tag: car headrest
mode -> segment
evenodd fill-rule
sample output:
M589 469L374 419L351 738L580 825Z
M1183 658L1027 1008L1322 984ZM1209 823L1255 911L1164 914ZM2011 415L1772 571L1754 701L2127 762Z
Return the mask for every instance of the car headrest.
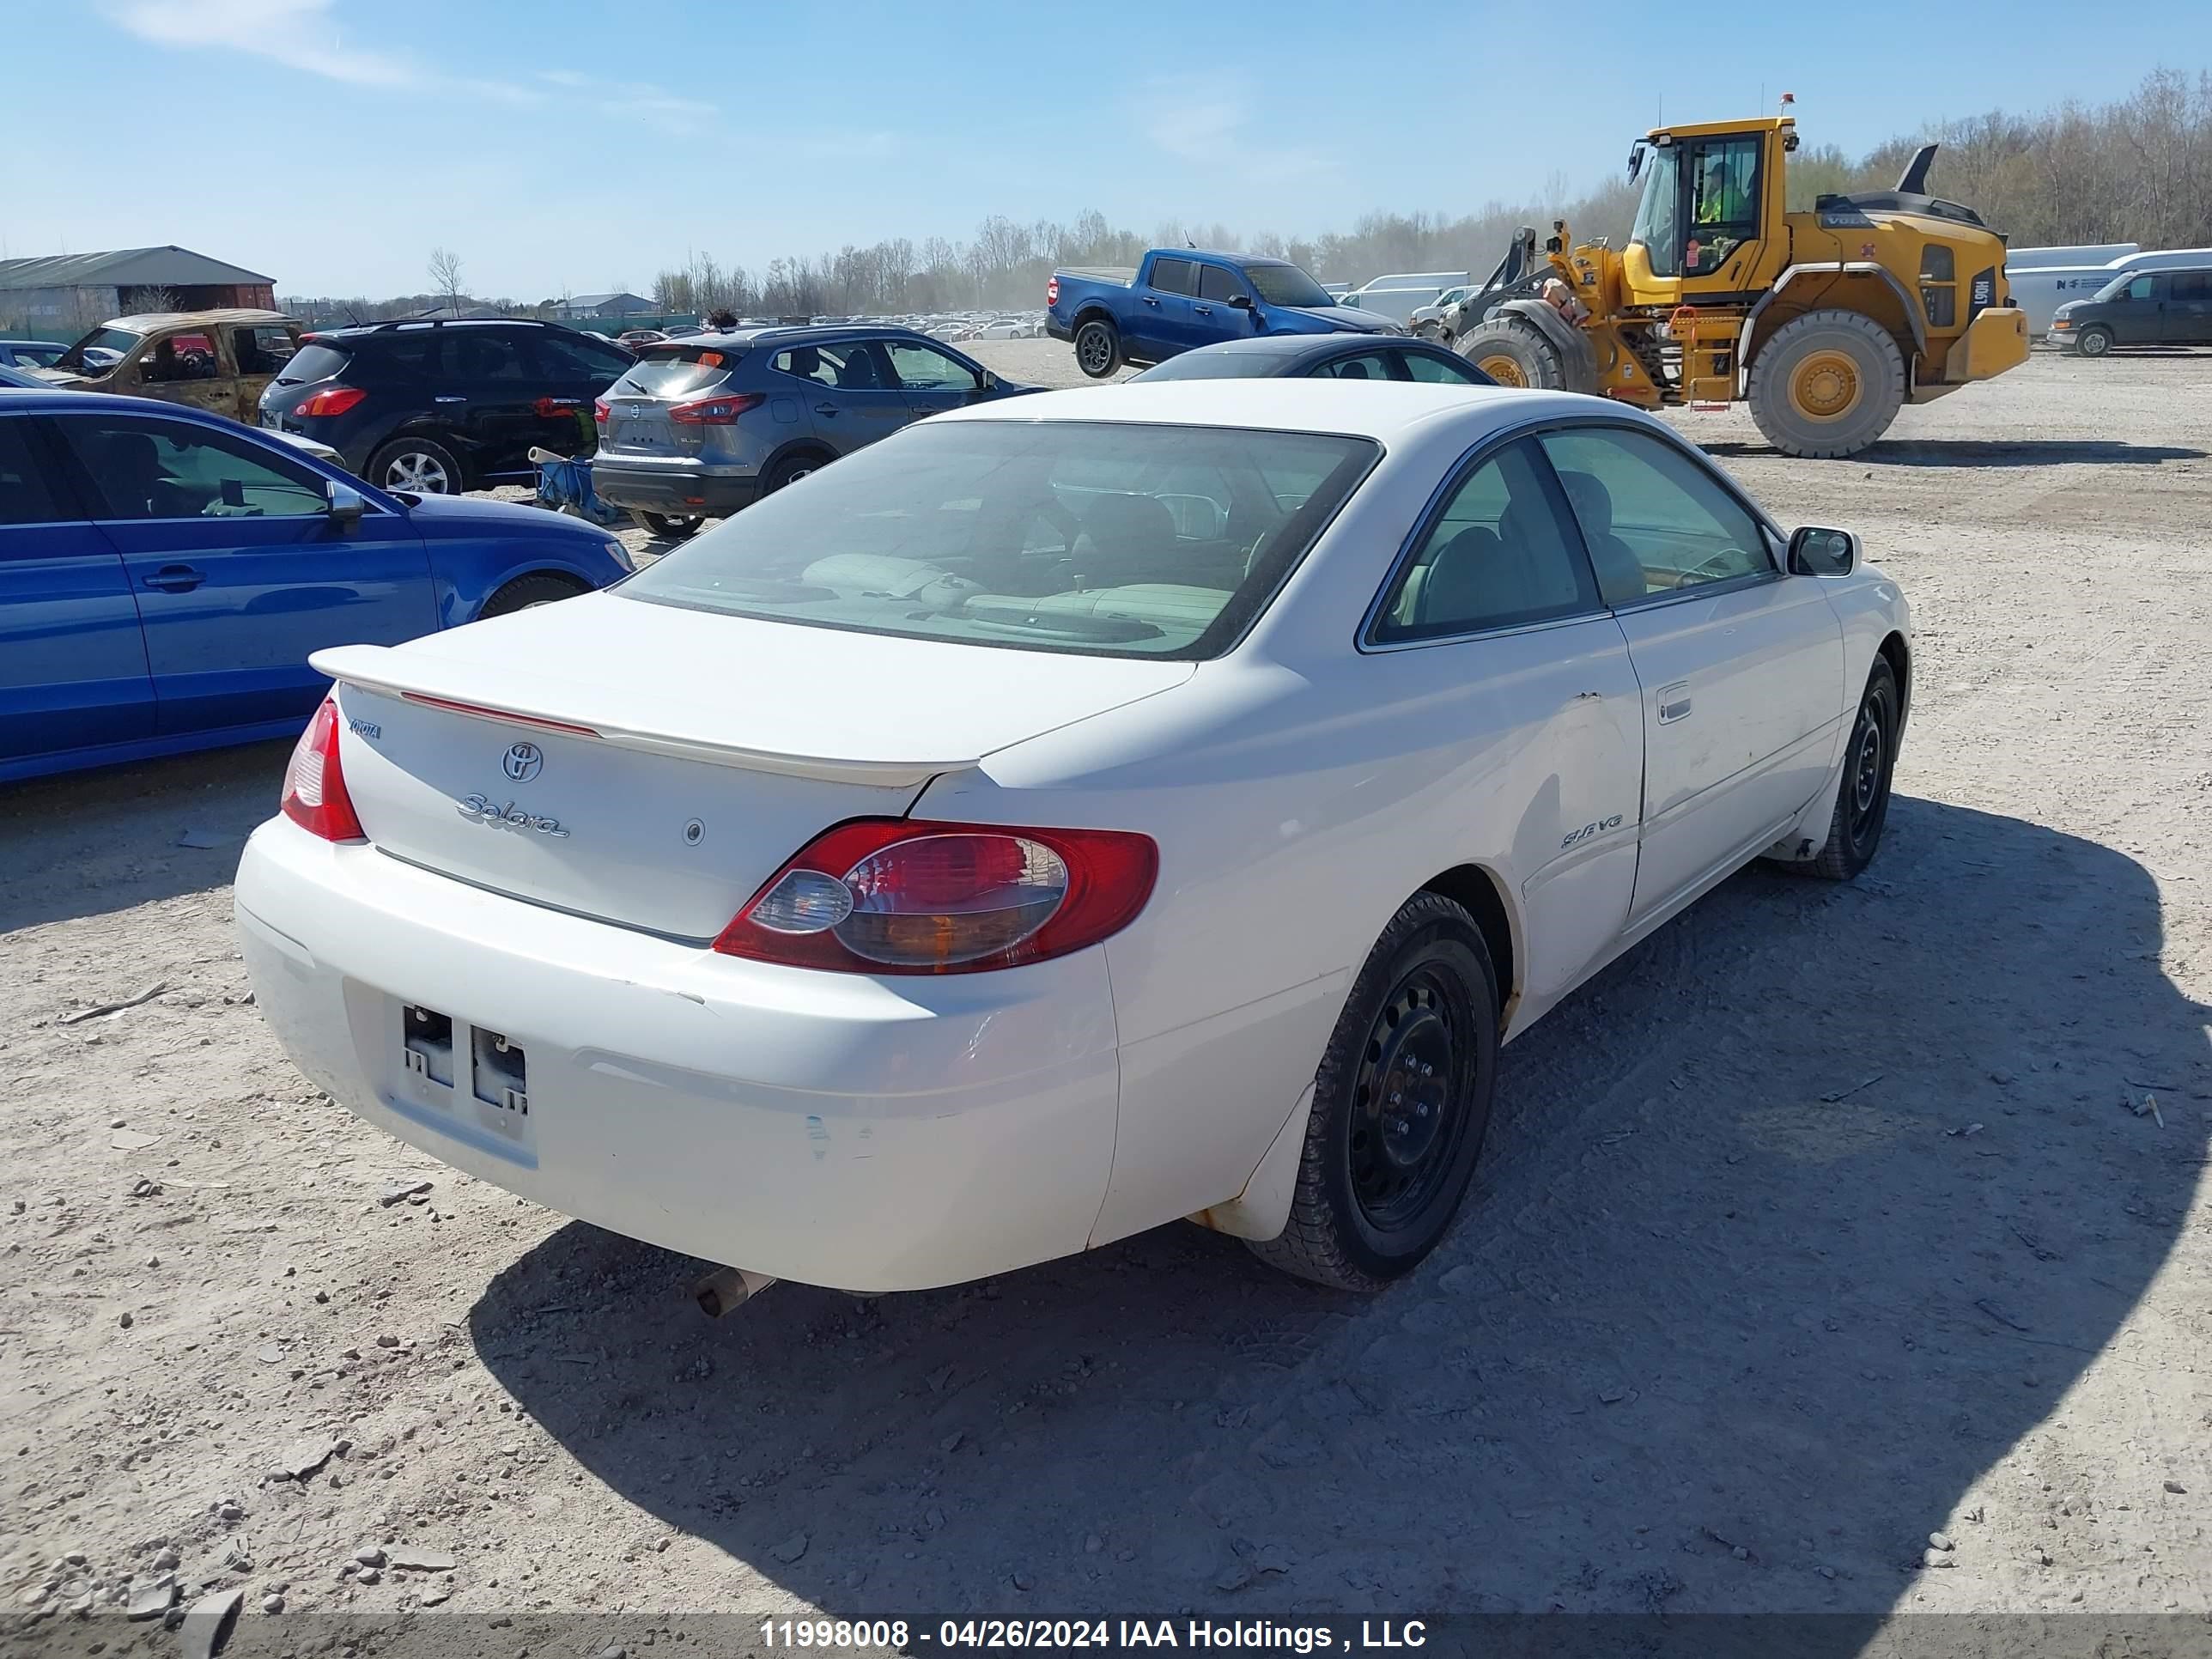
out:
M1100 497L1083 516L1083 528L1097 550L1113 556L1137 556L1172 549L1176 540L1176 528L1172 509L1155 497L1141 495L1109 495Z

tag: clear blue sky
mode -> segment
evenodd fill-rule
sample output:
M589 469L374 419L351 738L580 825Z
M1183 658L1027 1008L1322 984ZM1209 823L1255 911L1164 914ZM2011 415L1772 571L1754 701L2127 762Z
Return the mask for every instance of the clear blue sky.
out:
M432 246L459 252L471 291L524 299L648 283L694 246L757 270L771 257L897 235L967 237L987 214L1066 219L1091 206L1142 233L1169 219L1310 234L1376 209L1458 215L1492 199L1536 198L1554 177L1577 190L1621 165L1632 137L1657 118L1727 118L1792 90L1806 141L1859 150L1934 118L2124 95L2153 67L2212 67L2212 6L2095 7L2028 0L1965 9L1875 0L1840 6L1749 6L1703 26L1654 4L1135 0L884 3L863 0L0 0L0 238L12 256L174 242L274 275L283 292L382 295L424 289Z

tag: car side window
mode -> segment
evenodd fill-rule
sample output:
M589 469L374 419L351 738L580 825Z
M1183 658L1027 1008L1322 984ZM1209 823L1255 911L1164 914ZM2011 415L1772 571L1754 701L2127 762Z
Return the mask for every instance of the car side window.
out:
M232 331L233 355L241 375L274 374L293 355L297 347L286 330L277 325L241 325Z
M1316 367L1308 378L1332 378L1340 380L1388 381L1400 377L1393 374L1389 353L1376 351L1334 359Z
M801 345L777 353L770 361L774 368L829 388L849 390L884 390L885 384L873 353L866 342L841 341L817 345Z
M1234 272L1224 267L1205 265L1198 267L1197 297L1202 301L1225 304L1246 294L1246 285Z
M2144 301L2151 299L2156 279L2149 275L2135 277L2114 298L2133 301Z
M221 372L215 340L210 334L195 332L162 337L140 356L137 365L142 380L148 383L167 383L215 379Z
M52 524L75 519L80 515L62 505L49 471L33 447L31 422L26 418L0 418L0 525L15 526Z
M632 366L630 359L613 348L550 331L535 339L539 356L545 370L555 378L611 381Z
M1378 642L1412 641L1532 623L1604 609L1588 562L1562 522L1544 476L1541 460L1524 439L1492 454L1457 484L1386 596L1373 635Z
M453 331L445 343L445 357L455 379L470 383L520 382L532 378L520 341L509 331L472 328Z
M1418 382L1468 385L1490 385L1489 378L1455 354L1447 358L1412 351L1401 351L1395 354L1406 367L1410 379Z
M1149 285L1158 291L1182 295L1190 295L1195 293L1194 268L1191 261L1170 258L1158 258L1154 260Z
M913 390L972 392L980 390L981 381L975 371L944 351L913 342L889 340L881 343L900 386Z
M2212 299L2212 272L2191 271L2176 273L2170 277L2169 298L2175 302L2202 303Z
M1659 438L1620 428L1584 428L1546 433L1540 439L1572 507L1608 604L1620 605L1651 594L1773 572L1774 568L1759 522L1698 460Z
M130 416L64 415L55 424L102 498L104 517L118 520L199 518L303 517L325 514L329 507L323 478L249 439L186 423Z

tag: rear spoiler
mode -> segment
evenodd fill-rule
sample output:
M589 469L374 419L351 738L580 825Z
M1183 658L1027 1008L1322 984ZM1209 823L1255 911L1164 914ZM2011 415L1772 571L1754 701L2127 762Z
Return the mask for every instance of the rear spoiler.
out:
M317 651L308 659L312 668L345 686L494 723L607 743L615 746L743 769L831 781L884 785L919 785L940 775L978 766L981 757L884 757L808 756L756 750L724 741L702 730L644 729L623 722L617 689L534 676L514 669L398 653L386 646L352 645ZM697 711L685 711L686 719L667 722L672 729L697 719Z

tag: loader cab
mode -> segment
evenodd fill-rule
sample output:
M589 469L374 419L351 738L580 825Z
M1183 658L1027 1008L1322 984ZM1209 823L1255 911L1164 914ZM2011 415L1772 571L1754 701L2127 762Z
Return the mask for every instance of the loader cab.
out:
M1782 193L1779 136L1788 124L1767 121L1655 131L1632 155L1631 173L1644 186L1622 265L1627 304L1659 305L1695 301L1722 304L1764 289L1768 275L1765 255L1770 228L1779 224Z

